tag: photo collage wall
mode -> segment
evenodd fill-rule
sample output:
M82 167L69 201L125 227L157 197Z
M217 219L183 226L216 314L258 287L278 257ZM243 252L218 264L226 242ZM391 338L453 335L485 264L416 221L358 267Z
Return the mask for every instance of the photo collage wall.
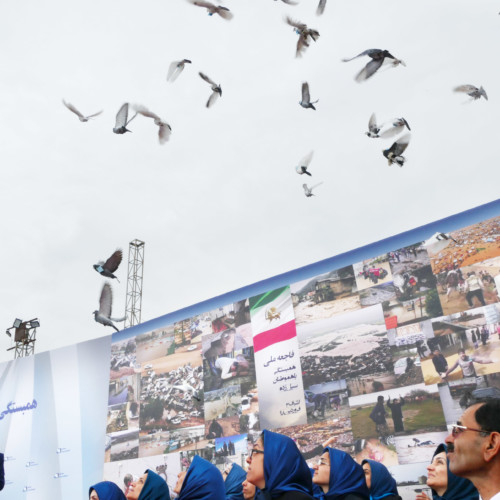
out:
M360 463L365 457L385 464L404 486L414 491L420 481L408 471L409 464L422 464L423 475L435 449L468 404L481 397L500 395L500 216L447 234L441 235L318 275L130 338L112 342L107 422L106 468L116 471L115 463L131 460L155 460L160 468L169 461L172 474L188 466L193 455L198 454L223 468L232 461L244 466L249 447L264 428L292 436L308 461L320 456L325 443L348 452Z

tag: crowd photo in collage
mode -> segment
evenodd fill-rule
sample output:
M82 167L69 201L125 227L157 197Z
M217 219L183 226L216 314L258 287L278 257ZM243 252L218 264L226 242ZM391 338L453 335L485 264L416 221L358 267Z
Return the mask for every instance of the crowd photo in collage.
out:
M384 464L397 483L400 496L413 499L421 489L436 449L468 405L484 397L500 397L500 216L453 232L445 239L435 237L245 299L130 338L114 335L111 352L104 477L119 484L149 468L164 478L173 492L179 475L187 470L198 456L227 474L236 463L245 473L248 458L266 430L292 439L310 468L322 458L325 446L339 450L359 463Z

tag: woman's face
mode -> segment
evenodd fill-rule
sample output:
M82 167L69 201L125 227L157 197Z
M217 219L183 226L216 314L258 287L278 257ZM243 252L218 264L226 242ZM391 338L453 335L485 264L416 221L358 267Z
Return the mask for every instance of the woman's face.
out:
M125 497L129 500L137 500L143 488L147 478L147 473L146 473L142 476L136 481L131 482L130 487L130 489Z
M176 484L174 488L174 492L178 494L179 494L182 488L183 482L185 477L187 473L187 471L181 471L178 475L178 479Z
M247 461L248 465L247 480L253 484L261 489L265 487L264 464L264 448L263 444L262 439L259 438L252 449L252 453L248 456Z
M427 467L428 473L427 485L429 486L438 492L442 490L443 494L446 490L448 485L448 478L447 461L446 454L444 451L440 453L435 455L430 465Z
M255 495L256 487L246 479L242 482L243 490L243 496L245 500L253 500Z
M99 500L99 498L97 492L93 489L90 494L89 499L90 500Z
M369 490L371 487L371 468L369 463L367 462L365 462L362 466L365 476L365 477L366 484Z
M312 480L313 482L321 487L325 493L329 490L330 474L330 460L329 453L325 451L321 456L320 460L313 467L315 471Z

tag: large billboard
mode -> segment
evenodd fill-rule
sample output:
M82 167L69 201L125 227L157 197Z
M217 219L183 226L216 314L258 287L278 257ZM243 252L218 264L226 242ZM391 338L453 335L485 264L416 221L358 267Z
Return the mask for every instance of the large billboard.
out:
M65 498L70 484L85 499L88 486L101 479L113 480L125 489L127 480L149 467L163 475L173 490L179 471L188 467L195 453L223 468L228 461L244 465L249 443L265 428L292 436L308 461L319 455L326 440L360 461L367 457L389 466L405 498L414 498L433 452L468 403L485 394L500 395L500 200L333 258L266 280L94 341L0 365L0 449L6 449L8 498Z

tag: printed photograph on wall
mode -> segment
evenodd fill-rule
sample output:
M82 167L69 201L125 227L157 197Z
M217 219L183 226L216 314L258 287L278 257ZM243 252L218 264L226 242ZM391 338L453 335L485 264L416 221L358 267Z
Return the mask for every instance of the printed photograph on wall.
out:
M147 364L152 360L161 358L175 352L175 329L174 324L149 332L138 335L135 338L136 346L136 353L137 361L142 365ZM143 365L141 370L144 370Z
M334 420L339 418L350 417L350 412L348 400L348 392L346 380L342 379L318 384L304 388L308 424L323 420Z
M206 437L209 439L214 439L226 436L234 435L240 433L239 422L239 416L241 413L241 389L240 385L233 385L205 393L205 405Z
M403 500L415 500L416 495L423 492L432 498L432 493L426 484L428 471L427 470L427 466L430 462L421 462L419 463L392 466L388 469L396 481L399 495L401 496Z
M215 463L216 465L232 463L237 457L247 453L248 443L246 434L241 434L232 436L217 438L215 440Z
M359 292L360 301L361 307L368 307L386 302L389 303L392 301L396 301L396 290L394 285L392 282L388 282L365 289Z
M384 254L377 257L363 260L364 261L353 264L354 275L356 279L357 289L360 291L378 284L387 283L393 281L392 273L388 254Z
M431 463L434 452L439 444L444 442L444 440L448 434L447 429L446 431L436 432L430 432L408 436L394 436L393 440L397 451L399 464L413 464L421 462Z
M296 321L297 324L306 323L324 319L359 309L360 305L355 276L352 265L319 275L290 285Z
M420 242L388 253L389 261L393 277L397 275L403 276L406 273L410 273L422 267L430 265L430 259L426 249L422 242Z
M120 342L111 343L110 375L111 380L120 378L140 372L140 366L136 356L136 345L135 338L131 338Z
M110 452L109 461L119 461L132 459L138 457L139 447L139 430L125 430L114 433L108 435L110 439L109 442Z
M323 383L333 380L345 379L351 391L364 390L371 392L375 390L383 390L384 384L395 385L395 378L392 368L392 362L381 305L371 307L308 324L299 325L297 329L301 359L302 375L305 387ZM362 381L366 382L363 390Z
M500 217L496 217L491 219L451 232L448 239L439 241L426 247L430 258L433 271L436 274L455 269L461 268L493 258L498 256L498 243L500 240Z
M355 460L359 463L366 459L372 460L381 463L387 467L398 464L398 458L395 446L391 437L392 436L382 436L379 438L360 438L355 440L354 455Z
M419 354L419 346L415 343L398 346L394 345L390 347L393 364L394 373L396 377L396 386L401 387L423 383L424 381L421 365L421 360Z
M206 444L204 437L204 424L198 426L181 428L171 431L163 431L155 429L148 431L148 433L140 436L139 447L139 457L149 456L193 449L204 448Z

